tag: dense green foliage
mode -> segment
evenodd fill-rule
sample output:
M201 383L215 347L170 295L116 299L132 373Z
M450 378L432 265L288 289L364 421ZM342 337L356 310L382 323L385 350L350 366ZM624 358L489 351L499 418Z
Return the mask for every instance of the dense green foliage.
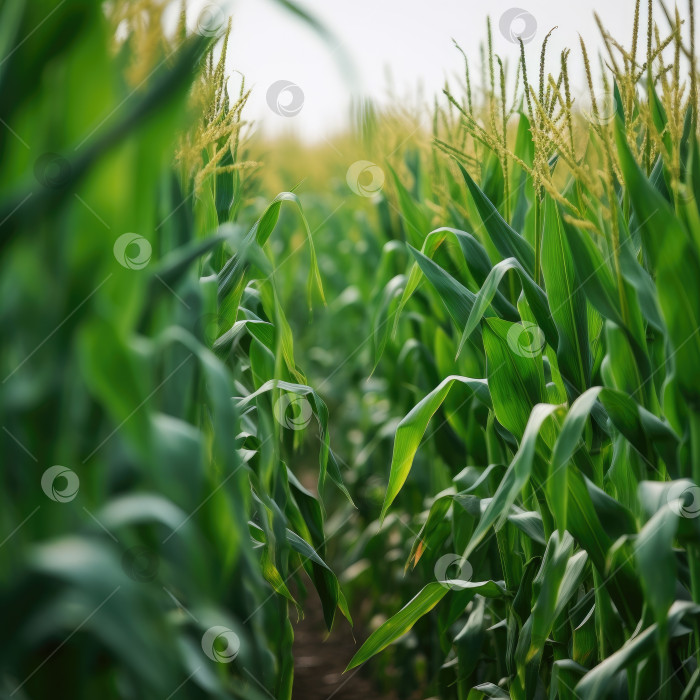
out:
M128 3L106 18L97 2L8 2L1 5L2 47L2 203L2 418L3 434L2 557L0 673L4 698L48 697L97 698L236 697L289 697L292 682L291 629L287 606L299 605L287 586L305 570L319 593L329 629L338 609L350 617L336 578L324 561L324 508L287 468L287 457L308 423L294 423L298 396L318 420L319 484L329 478L343 488L329 444L326 405L308 386L295 364L291 332L277 298L275 263L260 252L275 227L282 206L296 208L300 223L306 225L297 197L287 192L257 211L248 206L239 169L237 109L223 94L223 60L216 66L209 52L216 39L180 25L174 38L164 39L156 10L144 23L128 14ZM176 173L172 158L184 130L202 162L181 161ZM114 25L124 9L127 37L112 50ZM317 295L320 284L312 247L310 291Z
M292 698L294 620L318 599L328 631L348 633L352 609L362 638L347 675L365 663L381 691L458 700L485 698L700 698L700 157L694 41L680 17L666 13L667 39L649 18L646 54L635 46L643 33L638 11L630 50L604 35L608 56L603 93L596 96L585 46L581 44L590 84L589 107L572 102L565 51L556 76L541 70L535 86L521 62L513 98L507 104L505 69L487 41L480 96L466 66L464 93L448 88L436 104L431 135L363 106L357 139L342 136L333 154L291 158L274 173L260 176L244 135L245 85L234 99L226 78L227 32L184 14L172 36L162 34L162 2L0 2L0 262L3 342L0 405L3 453L0 691L5 697L138 698Z
M664 77L669 70L658 47L649 45L649 65L641 70L628 60L609 77L612 113L605 119L596 108L568 134L561 126L578 118L563 95L568 89L565 54L560 75L530 91L528 111L514 110L514 151L505 124L485 128L467 105L448 94L453 113L442 113L448 135L436 134L438 161L407 161L409 191L397 177L397 205L411 257L404 273L387 281L374 328L379 370L415 388L415 403L396 428L389 480L380 519L398 518L417 535L402 549L415 583L410 602L373 632L350 663L351 669L380 652L419 621L413 643L428 658L428 684L441 697L698 698L700 488L698 386L700 359L700 233L696 195L700 192L695 85ZM453 145L461 130L474 139L473 156ZM677 59L681 51L680 23L674 27ZM485 109L500 116L501 101Z

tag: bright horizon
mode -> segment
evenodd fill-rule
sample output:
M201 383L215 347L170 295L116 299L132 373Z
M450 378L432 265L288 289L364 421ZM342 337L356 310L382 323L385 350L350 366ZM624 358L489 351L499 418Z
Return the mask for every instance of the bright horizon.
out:
M463 58L452 42L454 37L469 57L473 85L479 82L479 43L485 40L487 13L492 19L494 50L513 70L519 56L519 44L509 40L499 25L516 33L529 32L533 38L525 45L533 83L539 66L541 44L548 31L557 25L548 42L548 69L555 73L562 49L571 48L570 73L575 95L585 91L584 72L579 45L579 33L586 43L592 59L603 44L593 15L597 11L605 27L626 47L630 44L635 0L582 0L574 5L553 6L546 0L526 0L514 6L513 0L496 0L487 4L449 0L429 4L415 0L358 0L351 6L317 0L298 0L297 4L324 24L336 39L329 45L309 26L273 0L231 0L215 3L190 0L189 7L193 17L203 8L233 15L233 29L229 52L229 69L244 74L247 86L253 89L245 117L256 122L261 135L273 136L292 131L308 141L319 141L348 126L352 94L368 97L380 105L387 103L388 88L391 84L395 95L414 104L420 89L424 103L440 95L446 79L454 89L463 78ZM282 80L297 87L281 95L278 111L290 110L291 116L278 115L268 104L267 94L272 85L283 86ZM640 18L640 46L646 50L646 12ZM345 59L351 64L354 77L342 67ZM238 88L234 79L231 90Z

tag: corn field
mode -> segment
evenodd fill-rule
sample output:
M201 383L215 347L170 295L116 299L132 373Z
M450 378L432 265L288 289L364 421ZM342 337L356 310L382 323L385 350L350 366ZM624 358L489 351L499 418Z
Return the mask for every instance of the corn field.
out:
M700 158L694 0L636 2L627 37L614 37L599 17L599 47L583 41L555 56L547 45L555 30L517 7L487 23L480 53L454 43L464 70L425 106L356 102L351 126L324 145L260 137L247 115L252 87L231 69L235 20L213 2L201 10L164 0L3 0L0 4L0 273L2 488L0 492L0 697L18 700L44 699L317 698L643 700L700 699ZM304 104L303 88L281 79L266 91L271 110L292 117ZM321 21L291 0L275 0L276 11L331 42ZM493 40L517 17L526 30L509 36L511 55L497 55ZM573 57L583 65L583 85L575 84ZM539 64L525 57L531 41L538 45Z

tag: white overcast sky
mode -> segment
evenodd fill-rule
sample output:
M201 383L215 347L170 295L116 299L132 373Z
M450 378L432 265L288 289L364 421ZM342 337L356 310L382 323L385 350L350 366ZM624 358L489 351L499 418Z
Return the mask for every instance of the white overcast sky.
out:
M599 33L593 17L596 11L612 34L626 46L631 40L635 0L468 0L297 0L297 4L322 21L337 39L337 46L329 46L311 29L273 0L219 0L217 4L233 15L233 32L229 55L229 66L242 72L253 92L246 114L249 119L255 119L264 133L273 134L291 130L312 141L329 135L347 125L351 93L357 90L380 102L386 98L389 74L399 95L417 94L419 86L427 98L441 91L446 77L455 85L455 77L463 75L462 60L451 41L454 37L469 56L473 74L477 72L479 44L485 37L486 15L492 16L495 51L513 65L518 56L519 46L508 41L498 29L501 16L515 6L533 15L538 26L533 40L526 47L533 79L538 69L540 44L551 27L558 27L550 39L548 53L557 60L562 48L572 47L572 78L583 88L583 72L578 45L579 33L591 50L600 46ZM279 80L288 80L302 88L304 100L302 109L292 117L278 116L266 104L267 87ZM340 59L343 51L355 67L357 82L355 86L343 71ZM189 0L193 15L210 2ZM687 16L687 0L678 0L682 16ZM664 35L667 26L659 8L658 19ZM645 14L639 31L645 42Z

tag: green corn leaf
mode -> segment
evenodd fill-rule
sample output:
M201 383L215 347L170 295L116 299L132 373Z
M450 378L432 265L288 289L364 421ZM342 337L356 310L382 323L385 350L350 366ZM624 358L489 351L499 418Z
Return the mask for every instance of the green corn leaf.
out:
M531 245L507 224L496 208L458 161L458 165L477 208L486 232L500 253L505 257L515 257L530 275L534 274L535 255Z
M546 397L540 341L535 332L530 341L531 347L522 353L519 341L523 332L527 332L527 327L509 323L500 319L488 318L483 329L484 347L487 359L487 377L496 417L501 424L518 438L523 434L532 409L536 404L545 402Z
M561 538L555 531L551 536L540 568L533 582L533 587L537 594L532 611L520 634L515 654L518 665L518 682L521 688L532 694L536 680L536 675L540 665L543 649L557 619L562 613L581 582L588 556L584 551L572 554L574 542L572 537L566 532Z
M330 437L328 427L328 410L326 404L310 386L295 384L279 380L269 380L254 392L240 399L237 404L238 408L244 409L259 396L277 389L297 395L310 402L310 406L319 423L321 438L321 447L319 451L319 492L321 492L325 483L326 475L330 475L337 487L349 498L347 491L343 483L336 462L334 468L329 469L330 449ZM301 403L301 408L303 412L305 404ZM280 416L278 420L284 420L284 416Z
M546 544L542 519L539 513L532 511L526 511L513 504L509 510L507 516L507 521L512 524L532 540L543 545ZM467 495L464 491L451 497L458 504L475 519L478 519L485 511L492 499L488 498L481 499L475 496Z
M385 287L379 300L375 305L372 322L372 332L374 364L373 371L375 371L384 353L392 325L398 323L402 299L399 295L405 294L406 280L405 275L398 275L390 280Z
M402 219L407 236L408 242L417 247L421 247L425 238L430 230L430 223L428 215L423 209L420 204L415 201L391 166L387 166L391 174L398 196Z
M632 513L620 502L595 485L591 480L584 476L584 480L596 514L603 528L611 538L622 538L637 533L637 523Z
M557 357L560 371L579 394L585 391L590 384L591 360L589 345L585 296L576 275L576 270L568 243L563 230L557 207L551 197L546 196L542 244L542 270L547 290L547 296L558 335Z
M537 439L545 420L557 412L563 412L561 407L548 404L538 404L533 408L532 413L525 429L519 449L500 483L494 496L481 518L475 531L464 553L463 558L467 559L483 539L487 531L492 527L500 528L507 517L510 507L529 479L531 475Z
M260 247L264 246L277 224L282 203L287 202L294 204L301 218L309 246L310 266L307 284L307 300L310 309L312 302L314 286L325 304L325 298L312 235L308 222L303 212L298 196L290 192L284 192L277 195L245 237L242 243L242 254L235 254L226 264L219 274L219 295L222 301L230 300L230 296L233 292L233 300L237 305L247 268L247 252L255 242Z
M620 269L627 282L633 286L636 291L640 308L646 320L659 332L665 333L665 325L661 315L656 285L648 272L637 260L638 252L632 238L627 231L627 227L622 216L620 216L621 223L620 230L621 239L619 253Z
M456 325L460 328L466 323L475 301L476 296L433 261L409 245L409 249L424 274L436 290Z
M320 597L324 611L324 616L328 630L332 630L335 610L339 609L352 626L352 620L347 603L341 589L336 575L311 545L298 535L286 528L286 538L291 547L303 557L311 561L310 573Z
M569 506L567 512L567 529L586 552L605 582L606 589L621 614L628 624L635 626L641 612L643 598L637 577L631 564L631 556L623 552L621 561L608 564L608 559L614 541L601 522L585 478L576 470L570 470L568 481L568 494ZM617 514L626 520L626 512ZM621 529L627 529L626 523L621 523Z
M262 576L272 587L275 592L283 597L295 606L298 615L302 615L302 607L289 590L284 579L275 565L272 547L264 546L261 553L260 562Z
M389 508L400 491L408 476L416 452L431 418L442 404L454 383L458 382L464 385L484 404L491 405L487 382L483 379L474 379L457 376L450 376L444 380L417 405L410 412L400 423L396 431L389 480L380 518L383 521Z
M618 673L631 665L647 657L655 651L658 631L658 626L654 623L628 641L622 648L607 658L586 674L575 687L577 695L583 700L593 700L605 696L613 684ZM667 622L670 631L677 627L685 616L697 616L700 611L700 606L686 601L675 601L669 611Z
M354 656L345 670L346 672L362 664L402 636L412 628L415 622L433 609L451 589L446 585L440 582L434 582L427 585L397 613L384 623L374 632L370 636ZM477 593L489 597L501 597L505 592L501 585L493 581L471 582L460 582L460 587L473 594ZM450 585L456 585L455 581Z
M624 135L617 126L616 137L621 166L630 192L631 201L640 224L643 243L649 257L656 270L659 301L672 345L675 365L682 369L677 375L682 391L694 401L700 400L700 334L700 297L692 292L700 276L700 262L697 249L692 245L686 232L667 201L653 188L634 160Z
M236 321L231 328L215 340L212 348L215 354L219 357L224 357L230 352L231 348L241 337L246 331L266 348L274 354L275 350L274 325L265 321L251 319Z
M560 220L571 252L578 279L588 299L603 317L610 319L620 326L625 325L619 310L619 298L615 282L612 276L608 265L592 239L587 235L572 225L562 216Z
M552 677L550 689L550 700L557 698L561 700L577 700L574 688L579 679L589 670L584 666L571 659L562 659L554 662L552 668Z
M454 638L454 643L458 657L460 678L467 679L477 666L484 638L485 598L480 596L474 600L474 608L464 626Z
M436 549L449 533L449 526L446 533L442 526L446 524L445 517L452 503L453 493L442 495L438 494L432 504L426 521L415 539L405 566L405 571L410 567L415 568L425 551Z
M485 281L476 298L458 347L457 356L461 353L465 343L474 330L492 301L497 290L506 273L510 270L516 271L521 282L522 288L534 317L541 328L547 341L551 346L556 347L558 343L558 336L557 331L551 319L547 297L542 289L531 278L515 258L509 258L495 265Z
M666 421L660 419L635 402L633 398L622 392L605 388L599 397L612 423L636 449L649 460L655 460L656 455L661 457L672 474L678 474L679 467L678 458L679 439Z
M103 401L116 426L124 428L124 433L129 436L137 449L147 451L151 442L151 435L148 423L142 420L130 420L135 408L145 404L150 393L146 378L147 367L143 349L129 348L114 326L104 320L95 318L83 327L79 341L79 346L82 358L80 365L84 380L94 395Z
M594 387L582 394L572 405L567 414L552 452L548 478L546 484L549 504L557 523L560 535L563 535L567 521L568 497L568 464L576 451L588 417L601 390L599 387Z
M286 528L286 535L287 541L293 549L304 557L309 559L329 571L331 571L330 567L326 564L313 547L301 537L297 534Z
M482 700L485 698L490 698L494 700L509 700L510 697L508 693L493 683L483 683L471 689L468 696L467 700Z
M463 254L463 260L457 256L458 266L462 267L466 279L469 271L478 285L483 285L492 268L491 262L482 245L470 234L450 227L442 227L430 232L426 237L420 252L425 256L432 259L442 244L458 246ZM399 307L394 325L395 332L399 316L408 301L417 288L423 276L420 266L416 261L412 267ZM496 292L494 306L501 312L509 315L510 320L516 320L517 312L514 308L503 296L500 292Z
M163 290L168 291L166 286L175 287L180 281L193 262L211 251L231 236L235 229L232 225L228 224L219 228L217 233L205 239L191 243L170 253L162 259L154 270L151 285L152 295L157 292L162 294Z
M345 670L346 672L360 665L384 649L411 629L415 622L435 607L451 589L438 582L433 582L424 587L418 594L397 613L373 632L353 657Z
M640 532L635 543L635 555L645 594L659 627L662 638L666 635L666 617L676 595L676 558L672 549L680 513L666 504L647 522Z

